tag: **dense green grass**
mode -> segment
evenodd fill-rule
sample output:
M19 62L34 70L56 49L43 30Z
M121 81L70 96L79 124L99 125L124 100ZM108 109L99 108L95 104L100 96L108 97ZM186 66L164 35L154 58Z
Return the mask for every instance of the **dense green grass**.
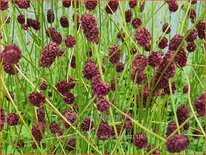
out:
M20 122L18 126L10 127L6 123L1 133L2 151L3 154L15 153L15 154L40 153L54 153L62 154L70 153L74 154L93 153L98 154L107 151L113 154L141 154L146 153L145 149L137 150L131 142L132 135L138 131L142 131L147 135L149 143L153 143L160 151L163 155L169 153L165 147L165 143L166 139L165 134L168 121L172 120L176 120L176 110L179 105L184 103L190 107L190 118L186 121L190 122L190 128L186 133L181 130L184 124L178 127L178 131L185 134L189 137L190 143L189 147L180 154L201 154L205 153L205 136L204 127L205 121L204 117L198 117L194 108L194 102L196 98L205 91L205 57L204 40L196 39L197 49L192 53L187 52L188 56L187 66L183 68L176 68L176 74L174 78L170 79L170 82L176 82L177 90L175 94L155 97L152 107L138 108L134 96L143 94L143 86L134 84L131 79L131 63L134 55L130 54L130 49L134 47L138 48L137 53L146 55L150 54L137 44L134 35L135 31L130 23L125 23L124 11L129 8L128 1L120 1L118 10L112 15L106 14L105 9L106 1L100 1L96 9L90 12L96 16L100 34L100 40L99 44L94 44L87 41L81 29L77 30L76 25L72 18L73 13L84 14L86 10L82 2L79 8L63 8L61 1L45 1L31 0L31 6L28 10L20 9L15 5L11 3L9 10L1 11L0 22L3 38L0 46L2 51L7 44L14 43L18 45L22 52L19 73L14 76L10 76L3 71L3 66L0 64L0 105L5 109L6 113L15 112L20 115ZM163 2L146 1L144 11L140 11L140 1L138 6L132 9L133 17L138 17L142 19L144 28L147 27L152 36L151 52L159 49L156 43L159 37L165 35L169 40L176 34L186 35L188 29L195 28L195 24L191 23L187 15L188 11L191 7L195 9L197 14L196 21L203 20L205 15L205 2L199 2L195 5L191 5L188 1L184 1L178 2L180 8L174 13L170 13L167 4ZM115 77L119 79L119 83L115 92L110 92L107 97L111 102L110 110L109 114L100 113L96 108L91 88L90 82L84 78L82 72L87 56L87 52L90 47L93 52L93 58L99 66L104 66L106 70L102 77L108 84ZM77 84L72 92L75 96L75 102L79 107L78 118L71 128L66 129L61 125L64 130L64 135L59 137L49 132L48 124L52 121L60 122L60 120L65 119L62 113L65 108L71 108L72 105L65 104L62 98L55 88L56 81L68 78L66 77L71 76L77 80ZM63 41L59 47L66 50L64 56L57 59L53 65L48 69L39 68L39 57L41 52L45 45L49 43L50 39L45 34L45 30L51 26L55 27L61 34L64 42L65 37L70 34L75 36L77 43L73 49L67 49ZM47 125L45 134L40 146L35 151L31 146L32 138L31 131L32 125L36 120L36 108L29 103L28 98L29 93L39 89L39 83L44 80L48 82L49 88L43 92L46 97L46 103L44 107L46 114ZM132 112L133 131L128 132L124 131L119 137L116 132L116 138L103 141L97 139L96 132L101 119L107 120L111 126L122 123L125 115L124 110L128 110ZM121 46L122 56L121 60L125 63L125 70L121 73L115 72L115 67L108 60L108 49L112 44L117 44ZM22 30L20 25L17 21L16 16L20 13L39 20L41 24L41 28L38 32L31 29L27 31ZM83 132L80 127L81 122L86 117L91 117L94 121L94 128L88 132ZM74 151L70 152L65 150L65 143L68 137L76 137L76 147ZM46 11L51 8L55 11L55 22L49 25L46 20ZM62 15L67 16L69 20L69 28L64 29L59 25L59 20ZM162 25L166 22L171 23L172 31L168 36L162 32ZM154 68L147 66L145 71L149 84L155 72ZM20 138L25 140L25 147L20 149L15 147L13 142ZM121 31L126 32L126 37L124 42L116 38L116 34ZM8 91L13 91L15 96L11 101L7 101L5 97ZM73 54L76 58L76 69L71 68L69 63ZM192 134L193 129L197 129L202 133L198 139L194 139ZM188 84L190 88L188 94L183 94L182 89L185 84ZM4 19L8 16L12 17L10 23L6 24ZM167 53L167 48L162 51ZM168 106L164 107L167 101ZM103 58L107 59L103 63Z

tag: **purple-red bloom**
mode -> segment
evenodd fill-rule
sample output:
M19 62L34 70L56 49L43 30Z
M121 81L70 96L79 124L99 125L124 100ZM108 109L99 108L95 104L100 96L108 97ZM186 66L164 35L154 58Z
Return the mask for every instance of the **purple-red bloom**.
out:
M85 5L85 8L90 11L93 10L95 10L96 6L97 6L98 2L97 0L86 0L84 1Z
M165 23L162 28L162 31L167 34L171 32L171 28L168 23Z
M180 49L179 45L180 46L183 40L183 36L182 36L178 34L174 36L173 37L170 41L169 44L169 50L173 50L174 51L178 49L179 47Z
M45 46L40 56L39 63L41 67L47 68L51 66L55 60L58 55L59 51L60 51L59 46L58 44L54 42L50 42L49 44Z
M92 59L88 59L85 64L83 71L83 73L84 77L88 79L89 80L91 80L93 76L97 75L98 74L99 74L98 66L97 65Z
M112 129L106 121L102 120L101 121L98 127L97 134L98 139L103 140L109 139L112 133Z
M162 60L162 54L161 53L157 51L158 52L154 52L150 53L150 55L148 57L148 64L153 67L155 67L159 66Z
M89 42L93 42L98 43L99 41L99 32L95 16L91 14L87 13L85 15L84 13L81 17L81 26L86 37Z
M165 37L161 37L160 36L159 41L158 47L161 49L163 49L168 46L168 39Z
M15 113L9 113L7 116L7 124L10 126L16 126L19 122L19 116Z
M107 5L105 9L108 14L112 14L117 11L119 5L119 1L117 0L109 0L109 2L107 2Z
M199 97L196 98L195 103L194 105L197 112L199 116L204 116L205 115L205 111L206 99L206 93L201 94Z
M127 10L126 12L125 10L125 21L128 22L126 23L131 22L132 18L132 11L131 10Z
M148 139L146 135L144 133L138 132L137 133L133 135L133 140L132 138L133 143L136 147L138 149L142 149L146 147L148 143Z
M68 123L64 120L61 121L62 124L67 128L69 128L71 123L72 124L73 124L77 118L77 115L75 111L71 110L69 110L65 109L63 115L67 120L69 123Z
M92 129L93 127L93 121L89 118L85 118L81 124L81 129L84 131L88 131Z
M63 28L67 28L69 26L69 22L67 17L66 16L62 16L60 19L60 23Z
M168 124L166 132L166 135L167 137L174 132L177 128L176 122L174 121L170 121Z
M171 137L167 139L166 143L166 147L169 152L174 153L179 152L184 150L188 147L189 143L189 140L187 136L183 135L175 134L177 135L174 135Z
M146 49L149 49L150 48L151 36L150 32L145 28L143 27L139 29L138 29L135 34L136 39L138 44L141 46L142 46Z
M53 23L55 19L54 12L52 9L49 9L47 12L47 19L48 23Z
M69 48L73 48L76 43L76 40L74 36L70 35L68 35L65 40L65 45Z
M45 102L45 97L42 93L38 92L33 92L29 94L29 100L32 105L39 107L43 106Z
M100 98L97 103L97 107L98 111L106 113L109 113L109 109L110 105L109 101L104 98Z
M132 25L134 29L136 29L143 24L142 23L142 22L140 18L135 18L133 19L132 20Z
M18 63L20 58L21 58L21 51L19 47L15 44L10 44L6 46L3 51L3 63L5 64L9 64L9 65Z

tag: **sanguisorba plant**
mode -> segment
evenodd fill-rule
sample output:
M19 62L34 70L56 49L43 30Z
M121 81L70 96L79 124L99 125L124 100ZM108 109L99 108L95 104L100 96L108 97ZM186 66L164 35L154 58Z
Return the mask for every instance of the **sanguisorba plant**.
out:
M174 0L151 1L123 0L7 0L0 0L0 126L2 154L14 153L19 154L33 153L38 154L69 154L167 154L171 153L192 154L205 154L204 140L205 134L205 106L206 98L204 77L205 59L204 53L205 33L205 1L191 0L180 1Z

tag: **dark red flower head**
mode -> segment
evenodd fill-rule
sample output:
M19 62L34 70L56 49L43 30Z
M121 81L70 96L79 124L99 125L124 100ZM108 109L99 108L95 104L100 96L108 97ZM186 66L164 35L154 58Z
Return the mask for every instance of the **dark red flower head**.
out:
M45 130L45 124L43 123L38 122L34 124L33 124L31 132L36 141L39 142L43 139L43 137Z
M132 70L138 71L140 74L140 72L144 72L145 69L147 65L147 57L142 54L138 54L140 55L137 55L133 58L132 63Z
M63 28L67 28L69 26L69 22L67 17L66 16L62 16L60 19L60 23Z
M5 64L9 64L9 65L18 63L20 58L21 58L21 51L17 45L15 44L10 44L6 46L3 51L3 63Z
M196 13L195 9L190 9L188 13L189 17L190 18L192 23L194 23L196 18Z
M196 46L195 42L191 41L193 42L188 42L187 45L186 49L187 47L188 52L194 52L196 48Z
M101 80L97 80L96 77L93 77L92 80L92 85L93 93L98 96L101 97L102 96L106 96L107 95L109 91L109 87L107 83L106 83Z
M104 98L100 98L99 100L98 98L97 107L98 111L106 113L109 113L110 102Z
M6 115L4 109L0 107L0 131L2 131L6 120Z
M142 149L146 147L148 143L148 139L146 135L143 133L139 132L133 135L133 143L136 147L138 149Z
M85 5L85 8L90 11L93 10L95 10L96 6L97 6L98 2L97 0L86 0L84 1Z
M5 123L6 119L6 117L4 109L0 107L0 123Z
M65 40L65 45L69 48L73 48L76 43L76 40L74 36L70 35L68 35Z
M68 151L71 151L75 149L76 145L76 139L72 138L70 139L68 139L66 145L65 149Z
M45 112L43 108L39 108L38 110L37 108L37 114L38 122L46 123L44 122L46 122L45 117Z
M112 78L111 82L110 83L110 90L115 91L119 81L118 80L117 78Z
M150 55L148 57L148 64L153 67L155 67L159 66L162 60L162 54L161 53L157 51L158 52L154 52L150 53Z
M50 42L49 44L45 46L40 56L39 63L41 67L50 67L53 63L59 52L60 51L59 46L58 44L54 42Z
M124 127L126 131L130 131L132 128L132 124L133 126L132 121L132 120L127 117L124 116L123 120L124 119L125 119L123 127ZM131 117L131 113L130 112L126 112L127 115Z
M199 116L204 116L205 115L205 111L206 99L206 93L201 94L199 97L196 98L195 103L194 105L197 112Z
M188 43L189 42L194 41L197 39L198 35L198 31L195 29L191 29L193 30L187 30L190 31L186 39Z
M169 7L170 12L176 12L178 9L178 4L176 0L166 0L167 3Z
M137 70L133 70L131 75L131 79L134 83L138 83L139 84L144 80L145 76L143 72L138 72Z
M120 61L121 53L120 47L117 45L116 44L112 45L109 49L109 59L112 64L116 64Z
M68 80L59 80L55 86L57 89L61 94L65 94L65 93L69 92L70 88L71 90L70 85L67 81Z
M38 20L30 19L32 18L27 18L27 26L30 27L31 27L35 30L39 30L40 28L40 22Z
M151 36L150 32L145 28L143 27L139 29L138 29L135 34L136 39L138 44L141 46L142 46L146 49L150 48Z
M132 20L132 25L134 29L136 29L143 24L142 23L142 22L140 18L135 18L133 19Z
M31 103L32 104L35 106L40 107L44 105L45 101L45 97L42 93L38 92L33 92L29 94L29 100Z
M184 95L186 93L188 93L188 88L189 90L188 85L184 85L183 90Z
M163 49L167 47L168 45L168 39L165 37L161 37L160 36L159 41L158 47L161 49Z
M46 81L42 81L40 84L40 89L42 90L46 90L48 86L47 82Z
M175 134L177 135L174 135L171 137L167 139L166 143L166 147L168 151L172 153L176 153L184 150L188 147L189 143L189 140L187 136L183 135Z
M98 74L99 74L98 66L97 65L92 59L88 59L85 64L83 71L83 73L84 77L88 79L89 80L91 80L93 76L97 75Z
M162 31L167 34L171 32L171 28L168 23L165 23L162 28Z
M163 77L164 75L166 78L170 78L174 76L175 74L175 70L176 64L173 59L173 62L172 60L174 53L173 51L168 51L163 58L163 60L159 66L158 71L160 73L164 71ZM168 67L166 66L168 65ZM167 70L166 68L167 67Z
M136 7L137 5L137 0L129 0L129 7L132 8Z
M67 92L63 94L64 98L64 101L68 104L72 104L74 102L75 98L73 94L69 92Z
M52 9L49 9L47 12L47 19L48 23L53 23L55 19L54 12Z
M116 65L116 71L118 72L122 72L124 70L125 66L125 64L121 62L118 62Z
M7 116L7 124L10 126L16 126L19 122L19 116L15 113L9 113Z
M176 35L170 40L169 45L169 50L174 50L174 51L178 49L181 44L183 40L183 36L182 36L178 34Z
M46 30L46 35L51 38L51 40L59 45L60 45L62 41L62 37L60 33L58 31L57 32L55 28L51 27Z
M176 89L176 84L177 83L173 82L171 84L171 91L170 93L169 83L168 86L164 88L162 93L163 95L172 93L173 94L176 92L177 88Z
M128 22L126 23L131 22L132 18L132 11L131 10L127 10L126 12L125 10L125 21Z
M81 17L81 26L86 37L89 42L93 42L98 43L99 41L99 32L95 16L91 14L87 13L85 15L84 13Z
M154 144L150 144L146 147L146 151L149 152L155 148L155 145ZM160 155L160 151L158 149L154 149L156 150L152 151L152 154L156 154Z
M174 132L177 128L176 122L174 121L170 121L168 124L166 132L166 135L167 137Z
M17 20L20 24L24 24L26 22L25 15L21 14L20 13L17 17Z
M155 89L165 88L168 87L168 79L172 77L174 77L176 69L176 63L173 59L173 62L172 60L174 52L172 51L168 51L163 58L161 63L160 64L157 69L157 72L155 76L154 81Z
M97 138L101 140L104 140L109 139L112 133L112 129L111 128L107 122L103 120L102 119L98 127L97 134Z
M49 129L51 133L60 133L61 131L61 130L58 124L54 121L49 124Z
M116 136L115 129L116 127L117 134L118 136L121 135L124 129L122 125L123 124L116 124L115 127L112 125L110 126L112 130L111 137L115 137Z
M107 5L105 9L108 14L112 14L117 11L119 4L118 0L109 0L109 2L107 2Z
M206 23L203 21L199 21L196 26L198 33L198 37L201 39L205 39Z
M122 33L120 32L117 33L117 38L121 40L123 43L125 38L125 33L123 31Z
M71 5L71 0L62 0L62 5L67 8L69 8Z
M178 65L180 66L178 67L185 67L187 63L187 55L184 49L182 48L181 48L176 55L174 60L177 64Z
M8 24L9 24L11 20L10 16L6 16L8 17L5 17L5 23Z
M93 127L93 121L89 118L85 118L81 124L81 129L84 131L88 131L92 129Z
M0 10L5 10L9 8L9 0L1 0L0 3Z
M176 113L179 124L180 124L184 123L187 119L188 117L189 119L189 109L187 105L183 104L181 105L177 108L177 109Z
M26 9L30 7L30 0L15 0L15 2L18 6L19 8Z
M68 123L64 120L61 121L62 124L67 128L69 128L71 123L72 124L73 124L77 118L77 115L75 111L71 110L69 110L65 109L63 115L67 120L69 123L70 121L70 124Z
M19 65L20 64L4 64L3 67L4 67L4 71L10 75L15 75L20 71L18 71ZM16 67L17 67L17 68L16 68Z

